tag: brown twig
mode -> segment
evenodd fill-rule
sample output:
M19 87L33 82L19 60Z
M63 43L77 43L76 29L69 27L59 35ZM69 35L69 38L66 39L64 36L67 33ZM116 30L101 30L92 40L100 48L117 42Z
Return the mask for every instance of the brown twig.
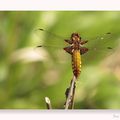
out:
M66 89L66 96L65 109L69 109L69 107L73 109L74 105L74 101L75 89L76 77L74 75L72 81L71 79L70 87Z
M47 97L45 97L45 101L46 103L47 109L52 109L51 103L49 98Z
M74 109L74 101L75 93L76 83L75 81L74 85L72 98L71 103L70 109Z

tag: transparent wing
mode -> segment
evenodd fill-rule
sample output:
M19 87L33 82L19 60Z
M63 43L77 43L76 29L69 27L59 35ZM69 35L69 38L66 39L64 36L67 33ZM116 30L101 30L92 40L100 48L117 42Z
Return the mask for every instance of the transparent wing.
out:
M67 72L66 74L67 69L68 70L70 71L68 72L72 74L71 61L71 56L62 49L66 46L66 45L64 41L64 38L58 37L60 35L56 35L49 33L48 35L48 31L46 34L46 32L42 32L42 34L39 34L37 30L38 35L37 33L37 35L39 38L40 39L37 45L36 44L34 51L35 49L36 53L43 59L40 62L40 66L43 66L40 68L43 73L44 71L44 75L46 79L46 76L52 72L52 77L51 75L50 81L52 78L52 82L53 80L57 80L56 81L60 79L62 75L65 75L69 73Z
M62 37L59 35L54 34L48 31L41 29L40 29L36 31L38 33L36 33L37 35L40 39L38 46L36 48L37 52L38 50L40 55L40 50L41 51L44 51L48 54L46 55L41 54L42 55L44 59L48 59L48 55L50 60L51 59L52 59L56 62L60 63L64 63L68 57L69 55L67 54L66 56L66 52L62 49L69 44L65 43L64 38L65 37ZM41 36L44 34L44 37ZM42 34L39 33L42 32Z
M90 50L88 52L82 55L82 62L86 64L92 63L96 63L106 56L108 56L112 54L113 52L114 54L115 49L117 45L116 46L117 41L116 36L112 34L109 32L102 35L99 35L96 37L86 39L84 40L88 40L88 43L84 44L84 47L86 47ZM47 34L43 35L46 37L44 39L40 40L38 47L40 51L42 49L46 51L53 60L54 58L54 61L58 61L62 63L63 61L63 63L67 61L67 62L71 61L70 55L63 50L64 47L68 46L64 41L65 37L61 37L60 35L56 35L49 32L44 32ZM85 39L83 38L82 38L83 40ZM44 31L43 29L42 31Z
M64 41L65 37L62 37L62 35L52 33L52 32L47 31L43 29L37 29L35 33L36 33L36 34L39 38L39 43L40 45L49 46L54 46L52 47L57 46L59 46L64 47L65 43Z
M117 45L117 39L115 35L114 34L106 33L106 34L99 36L93 39L88 40L88 44L87 42L84 46L88 48L89 50L87 53L82 56L83 60L84 63L87 64L92 63L96 63L101 60L102 60L102 58L109 56L114 53Z
M43 45L41 46L37 46L35 49L37 53L41 56L42 59L43 57L43 61L42 62L49 64L53 63L54 65L64 67L67 63L70 67L71 65L71 55L69 54L65 51L64 51L63 47L57 46L47 46Z
M54 76L57 76L57 79L60 78L61 78L62 75L67 75L65 74L71 73L72 75L71 59L71 55L70 55L63 50L63 48L59 47L54 46L56 47L51 46L47 47L49 46L42 46L35 48L35 49L38 54L38 55L42 56L39 58L43 58L41 62L40 63L41 67L43 64L43 72L47 71L49 73L52 71L54 71L53 75L52 74L53 79L56 79ZM67 71L69 72L66 72Z

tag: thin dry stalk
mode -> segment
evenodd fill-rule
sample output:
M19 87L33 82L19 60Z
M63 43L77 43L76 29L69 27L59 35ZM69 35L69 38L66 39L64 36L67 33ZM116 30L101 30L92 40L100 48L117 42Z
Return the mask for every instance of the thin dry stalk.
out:
M49 98L47 97L45 97L45 101L47 109L52 109L52 106Z
M75 89L76 78L75 75L71 81L69 89L68 87L66 91L68 91L68 94L66 96L65 109L69 109L69 107L73 109L74 105L74 101Z
M76 85L75 84L77 83L74 83L74 86L72 98L71 102L70 109L74 109L74 103L75 91Z

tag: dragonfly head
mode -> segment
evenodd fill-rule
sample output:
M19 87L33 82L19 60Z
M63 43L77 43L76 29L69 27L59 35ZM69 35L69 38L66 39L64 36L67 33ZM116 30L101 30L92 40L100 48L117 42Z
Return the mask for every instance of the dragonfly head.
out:
M80 41L81 39L80 35L77 33L72 33L71 38L73 41Z

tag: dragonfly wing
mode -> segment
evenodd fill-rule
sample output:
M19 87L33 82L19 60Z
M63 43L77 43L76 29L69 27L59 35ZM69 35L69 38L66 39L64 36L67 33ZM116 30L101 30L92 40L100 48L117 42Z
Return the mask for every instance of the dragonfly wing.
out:
M68 62L72 60L70 60L70 55L68 53L67 54L63 48L63 46L59 46L47 45L40 45L35 48L35 49L38 54L45 59L42 59L46 61L45 62L47 61L50 62L50 60L55 62L53 63L64 64L65 64L67 60Z
M89 64L90 63L96 63L101 60L102 60L102 58L109 56L114 53L115 50L117 45L117 40L114 36L110 34L105 34L107 35L100 36L94 39L88 40L88 43L84 44L86 45L84 46L88 48L88 52L87 53L83 55L83 58L84 62Z

